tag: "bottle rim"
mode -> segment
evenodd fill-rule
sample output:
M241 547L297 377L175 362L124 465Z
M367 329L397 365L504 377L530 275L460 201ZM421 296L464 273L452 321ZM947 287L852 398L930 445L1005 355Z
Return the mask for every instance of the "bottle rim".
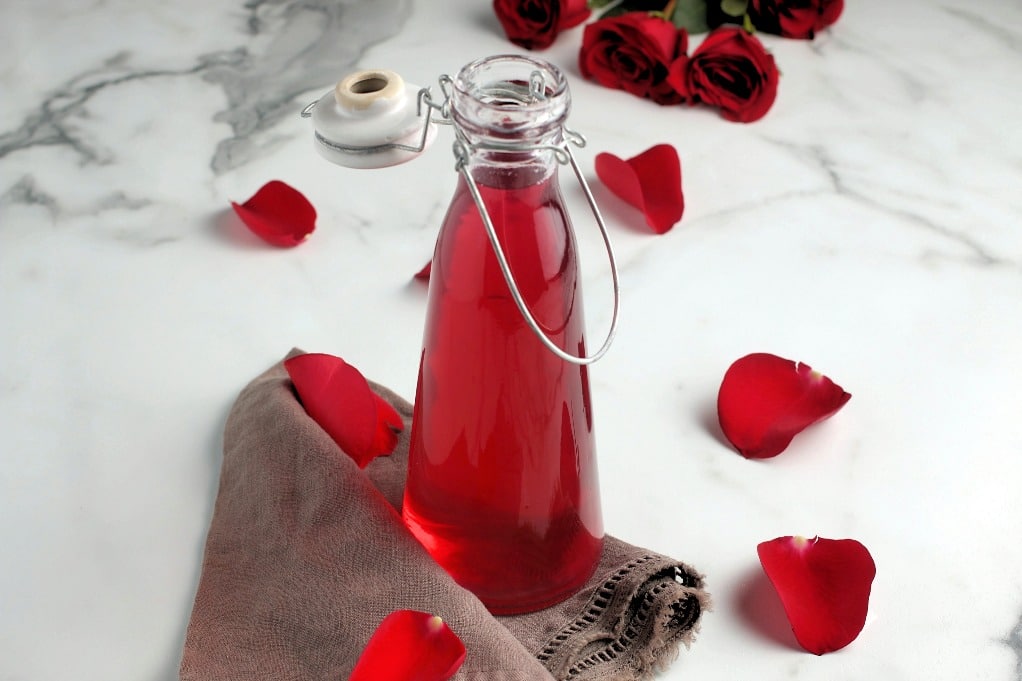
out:
M477 133L492 133L502 137L520 135L531 137L542 135L562 125L570 106L570 94L566 77L561 69L547 61L526 55L504 54L477 59L463 66L452 82L452 113L458 124Z
M568 92L568 81L562 70L550 62L526 55L510 54L488 56L477 59L463 66L455 77L453 85L458 94L477 101L489 107L506 110L508 102L482 99L479 94L490 95L496 86L512 82L527 84L529 76L537 72L542 76L544 88L543 98L527 99L523 98L514 103L526 109L548 107L550 99L555 99ZM525 79L521 81L498 78L490 81L478 82L480 76L503 69L520 69ZM527 89L519 93L528 93Z

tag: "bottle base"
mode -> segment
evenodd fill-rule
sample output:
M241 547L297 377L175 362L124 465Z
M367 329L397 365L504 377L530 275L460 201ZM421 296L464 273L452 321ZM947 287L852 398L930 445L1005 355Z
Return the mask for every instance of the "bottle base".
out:
M498 596L482 597L477 595L490 613L496 616L508 616L521 615L539 611L556 605L566 600L577 593L593 575L599 562L597 558L587 571L581 573L567 585L556 592L545 594L543 598L538 598L533 600L511 599L502 598ZM602 549L602 538L595 540Z
M406 500L403 517L412 533L432 556L459 585L470 591L495 615L517 615L538 611L562 602L576 593L589 579L596 569L602 550L603 538L592 535L575 517L568 522L553 523L546 536L540 538L526 529L519 529L505 537L493 532L491 524L481 525L478 532L471 535L463 524L444 526L426 522L411 510Z

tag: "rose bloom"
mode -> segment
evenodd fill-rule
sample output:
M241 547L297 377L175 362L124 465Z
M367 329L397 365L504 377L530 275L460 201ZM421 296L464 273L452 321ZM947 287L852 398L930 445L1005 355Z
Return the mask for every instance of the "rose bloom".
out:
M590 14L586 0L494 0L493 5L494 11L509 40L513 43L526 49L544 49L552 44L560 31L576 26L586 20Z
M684 61L687 48L687 33L668 20L641 12L630 12L618 16L601 19L588 25L585 29L579 56L579 66L583 76L609 88L620 89L643 98L648 98L659 104L676 104L684 101L685 96L668 81L671 65L678 60Z
M836 22L843 10L845 0L750 0L747 12L752 23L758 30L791 38L812 39L817 32Z
M752 122L764 116L775 100L779 76L773 57L756 38L741 28L728 26L716 29L707 36L686 63L679 63L672 67L671 80L679 90L686 91L692 103L700 102L720 108L722 116L726 119L739 122Z

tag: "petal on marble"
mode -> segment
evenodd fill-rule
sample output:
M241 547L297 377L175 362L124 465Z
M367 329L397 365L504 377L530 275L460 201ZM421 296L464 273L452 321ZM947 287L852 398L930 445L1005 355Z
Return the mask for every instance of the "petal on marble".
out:
M660 235L667 232L681 219L684 209L684 199L682 190L680 160L676 150L671 144L658 144L625 161L608 152L598 154L595 160L596 173L601 181L615 194L626 202L642 211L647 225Z
M414 279L421 281L428 282L430 278L432 261L431 260L426 263L424 267L414 275Z
M301 402L309 416L319 424L344 452L363 468L376 456L390 454L396 446L398 440L397 433L404 429L401 417L391 405L376 394L359 371L336 356L319 353L310 353L295 356L285 360L284 365Z
M871 588L876 572L874 560L864 545L853 539L829 539L786 536L760 543L757 550L762 567L778 594L797 641L807 651L820 655L841 649L853 641L863 629L867 613Z
M440 617L428 613L409 610L400 610L392 613L383 620L372 635L349 677L349 681L445 681L453 676L463 663L466 653L464 645L460 639Z
M231 202L232 207L243 222L251 231L269 244L280 247L293 247L303 242L314 231L317 214L315 208L301 192L280 180L273 180L263 185L251 198L241 204Z
M734 362L725 373L718 394L717 407L719 423L729 442L746 458L769 458L780 454L797 434L809 426L834 414L852 397L828 378L805 364L766 353L753 353Z

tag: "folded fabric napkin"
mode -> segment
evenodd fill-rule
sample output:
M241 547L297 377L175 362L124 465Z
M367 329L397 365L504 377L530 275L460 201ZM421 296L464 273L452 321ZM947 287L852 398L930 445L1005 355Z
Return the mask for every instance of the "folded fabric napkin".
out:
M240 394L227 420L219 490L205 547L201 577L185 641L180 672L181 681L345 681L373 631L386 615L399 608L439 614L467 646L466 660L454 679L461 681L639 680L672 662L680 644L689 644L708 602L701 576L683 563L607 536L597 572L577 594L552 608L521 616L493 617L475 596L460 587L438 566L405 527L399 515L408 455L411 405L381 385L371 387L395 406L407 425L393 454L376 459L362 471L307 414L296 397L282 362L252 381Z

